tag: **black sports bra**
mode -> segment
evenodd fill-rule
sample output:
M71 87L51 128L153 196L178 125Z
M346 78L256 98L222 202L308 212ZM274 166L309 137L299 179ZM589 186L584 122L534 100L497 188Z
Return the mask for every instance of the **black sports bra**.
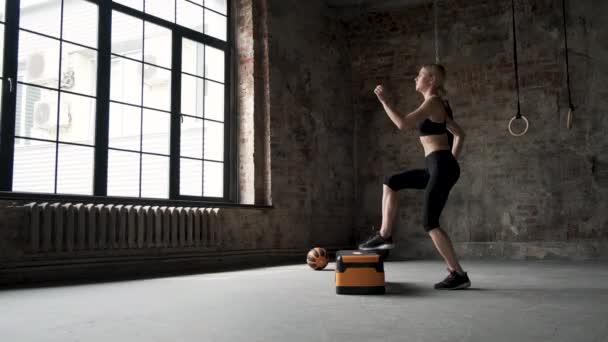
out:
M445 120L444 122L434 122L427 118L423 121L418 124L419 135L422 136L435 135L439 135L443 134L448 133ZM448 116L448 117L452 118L452 111L449 105L444 102L444 108Z
M418 125L419 135L421 136L434 135L438 135L443 134L447 132L446 123L446 122L437 123L432 121L427 118L419 124Z

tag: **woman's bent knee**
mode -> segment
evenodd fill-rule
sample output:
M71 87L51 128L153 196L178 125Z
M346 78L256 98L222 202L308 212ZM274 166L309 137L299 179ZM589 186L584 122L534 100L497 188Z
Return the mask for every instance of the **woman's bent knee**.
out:
M398 188L396 186L396 181L394 176L385 176L384 178L383 185L389 190L394 191L398 191L394 189Z
M434 231L438 232L440 228L439 226L434 227L426 226L425 224L424 229L425 231L430 234Z

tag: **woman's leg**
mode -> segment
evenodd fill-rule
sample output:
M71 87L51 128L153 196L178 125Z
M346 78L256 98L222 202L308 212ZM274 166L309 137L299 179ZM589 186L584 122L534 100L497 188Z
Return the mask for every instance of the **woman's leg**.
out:
M424 225L425 229L429 234L436 248L447 264L450 274L445 280L434 285L436 289L460 289L470 287L470 281L468 276L463 270L457 259L451 240L447 234L439 225L439 218L448 198L451 189L459 178L460 172L460 168L450 152L431 155L427 160L430 177L425 194Z
M383 184L383 195L382 218L382 225L381 223L380 233L383 238L387 238L392 236L392 229L395 217L397 212L398 202L398 195L396 191L392 190L389 186Z
M438 290L451 290L466 289L472 285L467 273L463 270L458 261L449 237L446 232L439 227L438 227L428 231L437 249L448 265L449 273L450 273L444 280L439 282L434 285L434 288Z
M383 185L382 205L381 214L382 215L384 215L385 208L386 202L387 193L386 189L386 185Z
M428 172L424 169L416 169L385 177L383 186L382 209L382 222L379 234L375 234L366 241L360 244L359 248L363 250L384 249L388 249L393 248L392 237L392 229L397 211L397 191L406 188L421 189L425 189L429 178Z
M458 261L457 257L450 239L446 232L439 227L436 228L431 230L430 229L429 234L436 248L441 255L444 259L448 266L450 272L455 271L459 273L463 273L464 272Z
M439 217L446 203L451 185L447 184L443 184L434 177L431 177L425 198L425 229L429 234L435 246L439 253L444 259L450 272L455 271L462 273L462 269L457 259L451 240L448 235L439 225Z
M392 229L395 219L398 207L398 196L397 191L404 189L425 189L428 183L429 177L429 172L425 169L413 169L397 174L385 178L383 186L382 221L380 233L383 238L387 238L392 236Z

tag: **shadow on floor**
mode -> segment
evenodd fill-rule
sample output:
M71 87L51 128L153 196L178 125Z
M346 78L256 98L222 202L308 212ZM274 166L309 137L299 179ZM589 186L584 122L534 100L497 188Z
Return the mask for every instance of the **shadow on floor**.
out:
M396 282L385 282L386 290L386 295L403 296L424 296L436 294L439 292L446 292L446 290L440 291L434 289L432 284L425 286L420 286L412 283ZM472 287L464 290L455 290L458 291L473 291L477 292L484 291L489 291L489 289L480 288L476 287Z
M393 296L425 296L431 294L432 288L428 287L422 287L412 283L398 282L385 282L386 291L386 295Z

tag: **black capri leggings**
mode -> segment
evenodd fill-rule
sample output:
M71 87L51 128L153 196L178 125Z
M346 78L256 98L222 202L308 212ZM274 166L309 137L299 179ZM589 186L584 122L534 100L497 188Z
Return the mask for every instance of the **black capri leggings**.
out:
M396 191L403 189L425 189L424 217L423 219L425 231L429 232L433 229L439 227L439 218L447 200L450 191L459 178L460 174L460 168L458 163L450 150L440 150L430 153L426 158L426 169L417 169L411 170L385 177L384 184Z

